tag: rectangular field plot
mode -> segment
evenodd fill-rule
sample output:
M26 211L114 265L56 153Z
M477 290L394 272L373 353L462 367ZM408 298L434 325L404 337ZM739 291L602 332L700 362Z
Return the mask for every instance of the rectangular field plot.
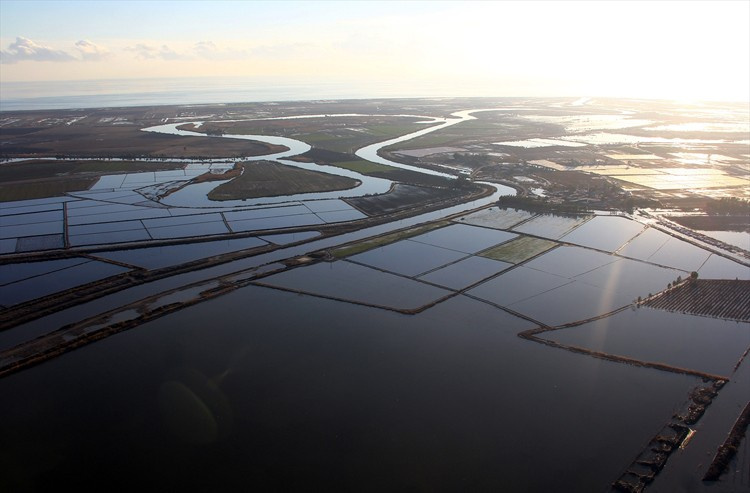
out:
M57 210L55 211L50 211L0 216L0 228L4 228L8 226L12 226L19 225L61 221L63 218L63 210Z
M68 241L71 246L98 245L105 245L130 242L145 241L152 239L148 232L144 229L129 230L106 232L87 234L73 235L69 236Z
M199 223L159 227L152 227L147 229L152 238L157 239L183 238L205 236L221 234L226 234L230 232L223 221L215 221L211 222L203 222Z
M202 214L186 216L170 217L142 220L144 225L147 229L157 228L179 226L216 222L223 222L223 218L221 214L215 213L209 213L205 214Z
M120 210L108 212L100 210L93 214L87 213L84 215L68 214L68 225L76 225L102 223L148 219L163 217L170 217L168 210L145 207L133 207L128 206Z
M288 233L270 235L266 235L259 237L263 240L276 245L284 245L293 243L314 238L321 234L317 231L302 231L304 232Z
M16 242L16 247L15 251L18 253L25 252L30 252L43 250L60 249L64 248L64 236L61 232L60 234L53 234L33 236L23 237L18 238Z
M613 216L597 216L589 221L578 227L571 232L561 237L560 240L567 242L598 249L612 252L616 250L644 229L644 226L636 222L623 217Z
M729 279L750 280L750 268L728 259L714 254L713 253L697 272L698 272L701 279Z
M0 239L15 238L59 234L63 234L63 220L58 220L60 221L29 224L7 225L3 225L0 228Z
M11 214L17 214L35 212L39 212L55 210L62 210L64 202L71 202L79 199L71 197L52 197L51 198L24 200L20 201L0 202L0 216Z
M72 236L88 234L106 233L110 232L139 230L145 230L142 221L122 221L120 222L100 223L71 226L68 227L68 233Z
M491 302L501 306L507 306L525 299L530 298L572 282L571 280L551 274L520 266L470 289L468 294Z
M646 260L655 253L665 244L670 240L671 236L654 228L648 227L641 234L637 236L616 251L620 255L640 260Z
M709 252L689 243L680 240L676 238L670 237L668 241L656 252L648 258L649 262L681 269L688 272L697 271L710 256Z
M99 261L89 261L71 266L63 269L14 282L0 287L0 297L4 306L10 306L38 298L128 271L127 268Z
M96 254L97 257L116 261L148 269L154 269L176 265L217 255L265 245L265 241L254 237L177 245L124 250Z
M490 277L512 266L512 264L477 256L472 256L428 273L419 277L419 279L442 286L458 290L463 289L482 280Z
M0 239L0 254L4 254L13 253L16 251L17 239L15 238L8 239Z
M397 309L416 309L449 295L449 291L399 276L379 271L346 261L338 261L330 263L323 262L307 267L292 269L263 279L261 284L283 288L320 296Z
M416 242L427 244L468 254L473 254L517 237L517 234L480 227L461 224L454 224L446 227L434 230L424 234L413 237L409 240Z
M403 240L398 242L387 245L352 256L350 260L380 269L408 276L416 276L464 258L468 254L423 243L419 243L409 240Z
M626 310L609 317L575 327L544 333L540 337L561 343L650 362L656 362L699 371L722 375L730 375L734 366L750 343L750 331L747 324L706 317L675 313L644 307L633 310Z
M558 248L532 260L526 263L525 267L531 268L564 277L571 278L580 275L598 268L604 265L612 263L618 260L618 257L578 247L570 246L562 246Z
M65 259L36 262L31 262L15 263L0 265L0 285L4 285L33 277L39 276L53 272L60 271L83 263L90 262L87 258L78 257Z
M610 258L617 259L573 277L573 282L509 305L510 308L549 325L559 325L586 319L608 313L632 303L640 296L645 298L651 293L655 293L664 289L680 275L680 271L662 268L634 260ZM581 269L561 268L556 272L568 274Z
M524 233L551 239L558 239L576 227L584 223L592 217L588 216L558 216L547 214L542 214L512 229L516 232Z
M291 206L250 209L233 212L225 212L224 215L227 221L232 222L285 216L310 214L311 211L303 205L298 205Z
M356 210L344 201L339 199L328 199L324 200L309 200L304 202L304 205L312 212L317 213L352 210Z
M367 216L357 210L352 208L351 210L345 210L325 212L319 212L315 214L327 223L331 223L358 220L366 218Z
M496 260L518 264L538 255L558 245L557 243L550 241L526 236L522 236L486 251L482 252L481 256Z
M510 304L508 308L548 325L553 326L586 319L610 312L632 301L632 299L622 302L621 297L612 296L617 292L605 293L598 287L580 282L572 281L567 284L526 299Z
M292 215L243 220L239 220L227 221L233 232L256 231L277 229L293 227L317 225L324 224L324 221L320 219L317 215L311 213Z
M510 209L494 207L491 207L462 217L458 220L462 223L498 229L509 229L517 224L534 216L534 214L521 210Z

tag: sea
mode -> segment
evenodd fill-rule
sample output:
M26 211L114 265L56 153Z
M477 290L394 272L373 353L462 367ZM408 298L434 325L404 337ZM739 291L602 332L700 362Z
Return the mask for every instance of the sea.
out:
M440 97L452 95L455 91L437 82L433 84L405 84L401 81L313 81L309 79L296 79L269 77L196 77L192 78L158 78L25 82L0 82L0 112L5 111L168 105L211 104L253 102L326 100L331 99L394 98L401 97ZM492 90L486 89L473 95L491 96Z

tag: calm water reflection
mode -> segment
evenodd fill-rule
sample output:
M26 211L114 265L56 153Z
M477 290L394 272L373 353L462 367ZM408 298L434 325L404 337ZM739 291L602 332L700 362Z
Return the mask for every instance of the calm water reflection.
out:
M336 490L379 491L398 489L530 491L603 491L653 432L670 416L696 382L694 378L606 362L524 341L514 335L529 324L503 312L465 298L454 299L415 317L255 287L250 287L156 321L0 381L5 404L0 411L4 470L0 485L6 491L76 488L127 491L144 488L179 490ZM191 438L175 433L181 419L195 415L203 427L211 419L222 432L209 444L185 443ZM158 406L164 395L194 395L203 405L183 398L175 415L165 415Z

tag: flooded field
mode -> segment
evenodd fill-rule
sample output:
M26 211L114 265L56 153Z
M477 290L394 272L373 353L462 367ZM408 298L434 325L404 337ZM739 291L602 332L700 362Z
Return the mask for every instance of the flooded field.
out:
M721 375L730 375L750 343L750 327L745 323L675 313L643 307L621 312L615 315L576 327L545 333L544 337L561 343L585 347L597 351L627 356L646 361L656 361L680 367Z
M747 162L737 140L722 133L737 130L736 121L698 128L659 112L604 113L601 108L509 101L479 107L448 100L414 101L405 110L385 100L357 112L341 102L239 108L234 115L219 107L177 116L97 116L96 126L131 120L161 142L173 137L205 149L236 138L273 154L186 161L181 169L98 174L90 187L43 199L0 201L0 390L6 404L0 409L1 461L0 490L93 489L118 477L114 490L131 491L147 484L164 489L515 491L607 491L675 418L690 409L699 386L727 384L691 423L702 457L674 452L662 472L671 486L693 476L729 430L736 404L750 399L743 375L748 372L749 321L706 317L645 306L689 278L750 280L748 257L669 227L652 214L584 206L596 202L589 189L617 190L614 178L658 192L691 187L726 187L730 195L748 184L735 167ZM362 181L355 189L214 201L207 194L226 181L221 174L258 159ZM177 128L202 116L207 122L189 128L225 128L236 134L219 138ZM508 184L537 207L498 207L500 196L515 193ZM268 119L271 131L308 139L240 133L243 125L260 132ZM481 169L495 170L494 183L481 183ZM747 469L748 455L739 455L731 467ZM733 476L732 485L747 488L747 480ZM73 127L88 119L62 119ZM693 482L689 488L710 491L710 487ZM742 247L745 235L727 239ZM654 491L666 491L656 476ZM84 463L86 474L70 474ZM704 136L666 133L710 132Z
M84 461L95 466L86 474L64 480L83 489L107 480L126 462L133 470L116 482L124 491L147 482L160 487L232 489L249 485L264 489L299 489L314 484L327 488L360 488L363 476L374 489L389 489L395 483L435 489L464 487L466 475L477 478L475 488L520 488L546 492L561 485L574 490L602 490L622 469L656 426L670 415L697 381L694 377L640 369L582 357L523 341L514 335L529 323L466 298L454 299L421 315L411 316L256 287L249 287L0 381L0 386L8 404L0 411L8 472L0 480L5 488L45 488L59 483L62 474ZM33 400L25 399L28 389L43 386L48 390ZM628 426L611 427L613 418ZM273 308L294 305L294 311ZM23 453L33 448L33 460ZM246 475L248 462L254 474ZM545 361L530 368L531 361ZM536 474L541 467L550 474ZM456 454L468 459L456 462Z

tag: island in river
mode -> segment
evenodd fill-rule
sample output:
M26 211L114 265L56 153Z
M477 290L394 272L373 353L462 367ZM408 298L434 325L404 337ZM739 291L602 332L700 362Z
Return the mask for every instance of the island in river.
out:
M712 312L688 296L703 285L741 295L749 290L748 248L690 229L692 217L734 217L701 223L747 230L748 117L745 106L685 107L664 102L537 100L507 98L341 101L10 112L0 113L0 306L0 387L9 404L2 410L4 489L27 490L65 486L129 490L147 481L155 486L288 489L571 490L733 491L748 487L747 454L736 454L713 485L701 480L747 401L749 326L742 296L727 310ZM80 462L92 465L87 474L72 474Z

